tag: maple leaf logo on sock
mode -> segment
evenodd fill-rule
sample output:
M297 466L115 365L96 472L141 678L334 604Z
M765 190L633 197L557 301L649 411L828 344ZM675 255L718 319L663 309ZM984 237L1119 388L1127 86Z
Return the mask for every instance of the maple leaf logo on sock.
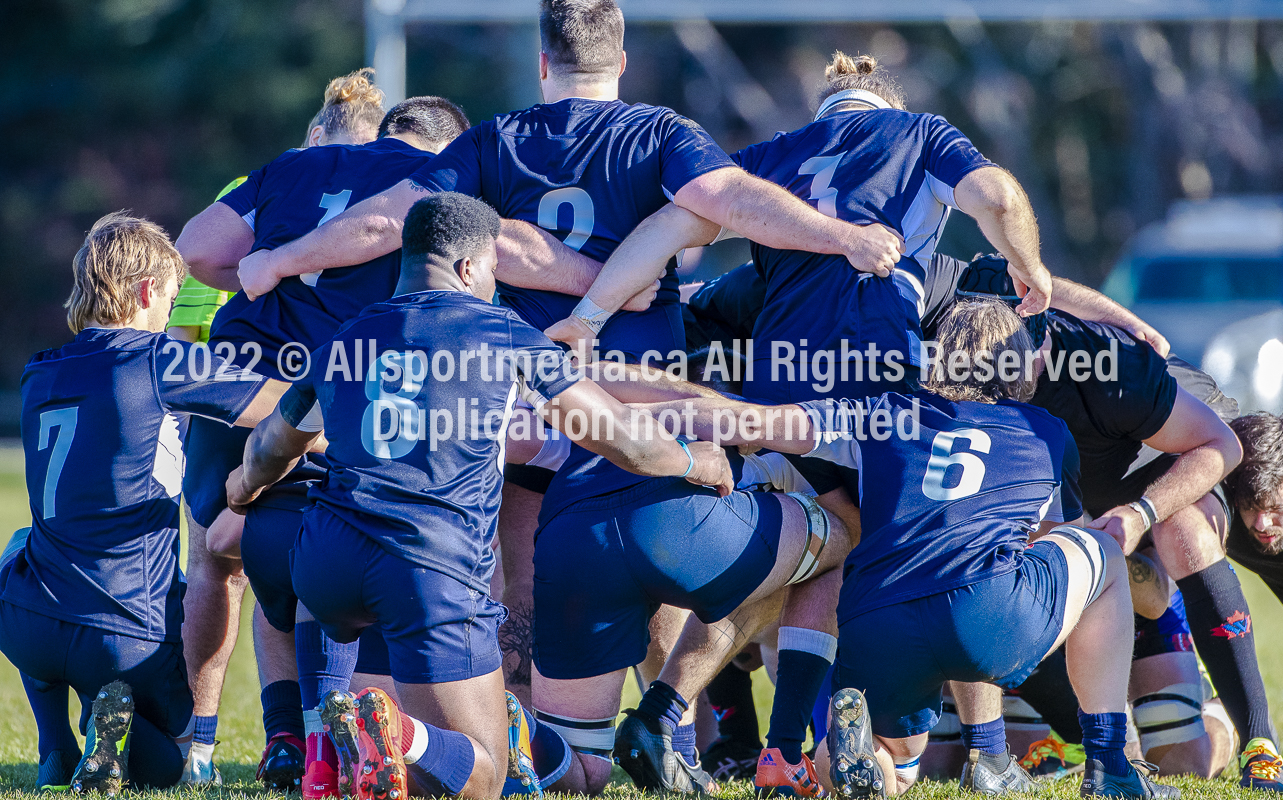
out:
M1242 611L1237 611L1227 618L1226 622L1218 626L1211 631L1212 635L1228 639L1244 637L1251 632L1251 620L1250 615Z

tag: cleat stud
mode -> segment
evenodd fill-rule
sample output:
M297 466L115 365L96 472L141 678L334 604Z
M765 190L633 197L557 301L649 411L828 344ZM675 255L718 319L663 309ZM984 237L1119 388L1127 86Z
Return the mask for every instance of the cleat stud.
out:
M872 769L873 765L873 760L865 756L861 761L861 766L865 769Z
M99 766L96 762L92 761L87 761L85 767L85 772L96 772Z
M97 699L105 699L108 697L108 693L105 691L100 691L97 696Z
M73 784L73 791L79 793L83 791L82 783L78 781Z
M127 696L123 696L120 701L124 704L129 704L131 701L131 697Z
M117 767L113 767L110 771L110 775L114 778L119 778L121 774L121 770Z
M532 781L528 775L521 775L521 783L525 786L530 786Z
M393 762L393 758L390 756L385 756L383 759L383 765L391 765Z
M362 773L367 775L373 773L373 766L367 763L362 769Z
M400 796L400 791L397 789L393 789L389 791L388 796L391 800L398 800Z
M875 780L873 783L873 789L879 792L883 790L884 786L883 782L880 780Z

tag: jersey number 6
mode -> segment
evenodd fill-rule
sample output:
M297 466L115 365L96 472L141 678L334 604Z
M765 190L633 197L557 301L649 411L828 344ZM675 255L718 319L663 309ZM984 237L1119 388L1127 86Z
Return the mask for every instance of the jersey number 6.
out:
M952 453L954 442L959 439L966 440L970 450L986 454L990 452L991 440L987 433L977 429L964 429L956 431L942 431L936 434L932 443L932 452L927 465L922 485L923 494L930 499L942 502L960 499L976 494L980 489L986 468L980 457L967 450ZM954 486L946 488L945 481L951 467L958 467L961 472L955 471L956 482Z

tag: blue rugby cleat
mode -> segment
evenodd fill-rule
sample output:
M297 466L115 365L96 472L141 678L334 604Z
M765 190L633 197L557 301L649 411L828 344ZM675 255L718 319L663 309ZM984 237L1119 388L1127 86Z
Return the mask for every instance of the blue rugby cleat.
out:
M533 757L531 753L530 730L525 713L518 699L510 692L505 692L508 718L508 759L507 776L503 790L503 796L526 795L542 798L543 794L538 775L533 764Z
M1245 788L1277 792L1283 792L1283 762L1271 741L1261 738L1257 738L1250 741L1240 757L1240 767L1241 771L1240 786Z
M830 758L830 775L836 796L842 800L853 800L857 798L886 798L884 777L876 755L867 703L861 692L853 688L838 690L832 697L830 723L827 739Z
M85 753L71 778L71 790L77 793L100 792L109 796L117 795L128 783L129 736L135 706L130 685L120 681L115 681L103 687L93 702Z
M1132 771L1126 776L1116 776L1104 771L1103 766L1098 760L1088 759L1085 763L1084 776L1080 791L1081 797L1103 797L1134 798L1138 800L1176 800L1182 796L1178 788L1155 783L1149 776L1157 774L1157 766L1141 761L1131 761Z

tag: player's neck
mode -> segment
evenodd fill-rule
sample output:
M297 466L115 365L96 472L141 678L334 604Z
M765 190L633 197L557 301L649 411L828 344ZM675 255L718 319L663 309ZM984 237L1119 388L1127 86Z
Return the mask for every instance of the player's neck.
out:
M541 90L546 104L556 103L566 99L576 98L599 101L611 101L619 99L618 80L590 82L578 82L551 77L541 81Z

